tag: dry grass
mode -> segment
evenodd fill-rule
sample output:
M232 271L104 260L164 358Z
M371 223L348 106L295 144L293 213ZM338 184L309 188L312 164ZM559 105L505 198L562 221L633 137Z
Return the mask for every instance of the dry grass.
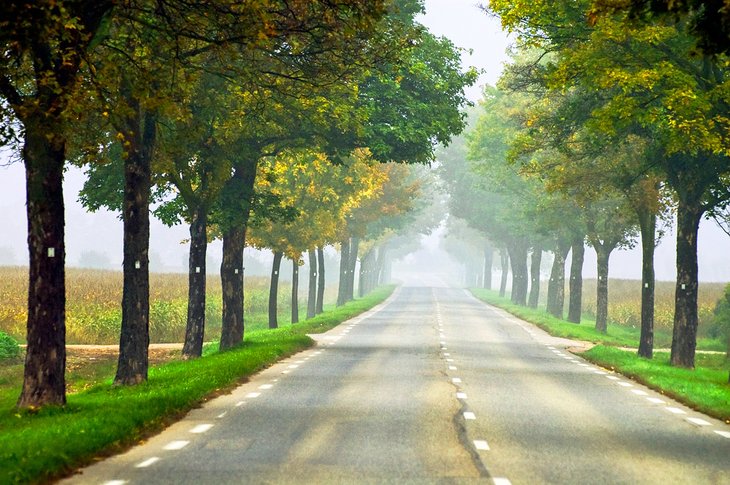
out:
M609 283L609 324L636 328L640 328L641 284L640 280L627 280L611 279ZM699 283L698 308L699 326L698 337L707 337L713 326L713 312L716 304L723 294L725 283ZM655 328L660 331L671 333L674 315L674 294L675 286L674 282L657 282L655 293ZM595 318L596 288L596 280L585 280L583 291L583 314L590 318Z
M67 295L66 318L68 344L117 344L121 322L122 272L68 268L66 273ZM187 309L187 274L150 274L150 276L150 335L152 343L183 342ZM27 295L28 275L26 267L0 267L0 329L20 341L24 343L27 314ZM269 279L262 277L247 277L245 281L244 313L253 325L252 329L264 321L267 310ZM206 340L216 340L220 334L222 299L220 279L210 274L207 283ZM291 305L291 286L282 282L279 291L279 307L282 323L287 323ZM303 278L300 282L300 306L300 313L306 313L306 283Z

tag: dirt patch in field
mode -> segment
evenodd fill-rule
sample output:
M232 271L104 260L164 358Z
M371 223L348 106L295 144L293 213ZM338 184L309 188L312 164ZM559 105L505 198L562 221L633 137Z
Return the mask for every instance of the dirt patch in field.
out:
M66 345L67 359L74 359L91 361L98 360L114 359L118 358L118 345ZM182 348L182 344L151 344L148 352L150 364L160 363L179 358Z

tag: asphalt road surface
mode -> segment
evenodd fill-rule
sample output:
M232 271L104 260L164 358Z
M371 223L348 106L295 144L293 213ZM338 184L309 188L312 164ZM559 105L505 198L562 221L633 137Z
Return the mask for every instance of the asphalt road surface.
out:
M695 412L629 380L589 364L567 350L575 343L551 337L533 326L475 300L465 290L440 287L401 287L386 303L317 338L318 346L267 369L231 394L217 398L142 445L80 471L68 483L275 483L494 483L498 484L593 483L730 484L730 426Z

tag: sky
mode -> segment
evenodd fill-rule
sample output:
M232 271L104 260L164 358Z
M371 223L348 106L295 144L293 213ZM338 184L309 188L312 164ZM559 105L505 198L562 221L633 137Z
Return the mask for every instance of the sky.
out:
M478 0L426 0L426 14L418 19L435 34L448 37L457 46L468 50L463 54L464 66L474 66L482 71L478 83L467 92L469 99L475 102L480 98L483 84L495 84L508 57L505 52L511 42L501 30L497 19L491 18L477 8ZM70 266L77 265L84 252L102 254L113 267L121 268L122 254L122 225L116 215L107 211L89 214L78 203L78 192L84 181L83 172L77 168L69 168L65 175L65 188L67 251L67 261ZM7 164L7 155L0 155L0 189L0 264L27 264L24 173L22 163ZM182 242L188 237L187 228L182 226L169 228L152 218L150 252L153 270L185 271L188 245ZM711 222L703 222L700 233L700 279L707 281L730 281L730 258L726 257L730 239ZM611 277L640 279L640 252L635 250L617 252L612 256ZM661 280L671 280L675 277L673 233L668 232L657 250L657 277ZM589 250L586 256L585 277L595 276L595 253ZM208 250L212 259L220 261L221 243L213 243ZM433 240L425 241L427 247L433 249L439 245Z

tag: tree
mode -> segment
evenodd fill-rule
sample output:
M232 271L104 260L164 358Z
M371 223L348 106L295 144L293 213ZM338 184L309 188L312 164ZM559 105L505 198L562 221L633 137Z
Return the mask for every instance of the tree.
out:
M624 12L596 17L589 22L589 4L559 3L556 8L541 11L540 2L516 7L500 1L490 4L501 16L505 25L519 30L522 38L557 53L556 60L550 68L550 85L563 90L575 85L601 96L602 104L589 111L593 124L606 132L619 132L631 125L642 131L646 138L654 141L657 152L652 169L672 190L677 199L677 285L675 293L675 316L671 364L693 368L697 325L697 227L703 214L727 200L728 192L723 179L730 169L726 123L728 102L725 79L726 60L708 56L692 57L693 41L673 24L629 22Z
M114 5L111 1L41 1L29 3L12 2L0 8L0 43L3 53L0 63L0 111L3 119L12 119L11 123L3 126L5 141L23 141L21 155L26 169L29 266L27 341L23 388L18 401L18 407L31 408L50 404L65 405L65 258L64 207L62 189L63 172L67 154L69 119L73 117L73 101L79 85L79 74L86 59L98 42L98 35Z

